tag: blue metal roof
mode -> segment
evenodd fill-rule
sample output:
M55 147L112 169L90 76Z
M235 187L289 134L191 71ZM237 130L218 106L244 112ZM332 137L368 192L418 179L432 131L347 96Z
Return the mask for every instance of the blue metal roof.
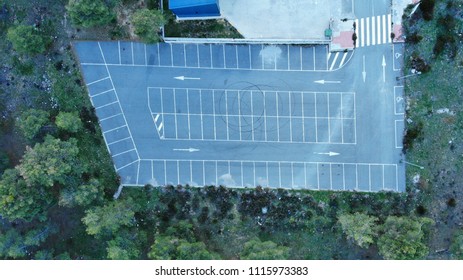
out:
M217 4L218 0L169 0L169 8L172 9L189 7L198 6L202 6L206 5Z

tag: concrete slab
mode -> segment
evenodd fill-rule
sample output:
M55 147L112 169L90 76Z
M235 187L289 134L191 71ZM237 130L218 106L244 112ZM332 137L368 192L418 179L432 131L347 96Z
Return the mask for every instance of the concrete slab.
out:
M246 38L269 39L306 39L321 40L325 39L324 32L329 26L331 18L352 18L353 10L353 0L332 0L328 1L316 0L261 0L257 1L241 0L228 0L220 2L221 14Z

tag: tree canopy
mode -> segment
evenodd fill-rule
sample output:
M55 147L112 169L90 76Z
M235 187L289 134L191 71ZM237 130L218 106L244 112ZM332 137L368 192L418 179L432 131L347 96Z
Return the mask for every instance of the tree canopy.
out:
M43 126L49 122L49 113L45 111L37 109L30 109L23 112L17 120L17 125L27 139L33 139L38 133Z
M167 22L164 16L161 11L157 10L141 9L137 11L132 15L132 22L134 27L134 31L144 42L149 43L154 43L160 41L159 31L162 26Z
M377 227L375 223L378 221L378 218L370 216L365 214L359 213L353 214L343 214L338 217L338 220L341 225L343 231L349 239L353 240L357 245L363 248L367 248L374 243L374 239L377 235Z
M77 156L79 152L76 140L72 138L67 141L60 140L48 135L43 143L39 143L34 146L34 148L26 147L26 152L21 160L21 164L17 167L21 175L24 179L28 186L39 185L51 187L56 182L63 184L67 181L69 175L80 174L83 168Z
M57 116L55 122L58 128L69 132L74 133L78 132L82 127L82 122L80 118L79 117L78 112L60 112Z
M289 254L289 248L283 246L279 246L275 243L271 241L267 241L263 242L258 238L254 238L244 244L244 248L241 254L241 259L246 260L283 260L288 258Z
M26 25L20 25L9 28L7 34L7 39L13 44L13 48L17 51L22 54L33 55L45 52L51 40L45 36L39 30L32 26Z
M20 175L18 169L6 169L0 181L0 216L12 220L20 219L27 220L31 220L37 216L41 216L44 215L45 210L53 201L53 197L49 191L49 190L40 185L28 186L24 180Z
M105 235L112 234L118 231L121 227L131 225L133 222L135 213L133 207L131 200L116 200L106 205L92 208L86 211L85 215L82 219L83 223L87 226L86 230L88 234L93 235Z
M422 259L427 256L429 250L425 243L425 228L435 222L428 218L415 218L389 216L386 220L382 227L384 233L378 238L378 246L380 254L386 259L396 260L417 259Z
M110 7L104 1L100 0L70 0L66 8L71 19L74 24L78 26L86 27L92 27L105 25L111 22L115 17L114 13Z

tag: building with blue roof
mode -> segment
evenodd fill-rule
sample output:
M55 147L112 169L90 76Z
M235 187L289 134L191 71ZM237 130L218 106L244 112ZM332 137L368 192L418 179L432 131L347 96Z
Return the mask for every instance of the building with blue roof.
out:
M219 0L169 0L169 9L176 15L178 19L201 18L213 18L220 17Z

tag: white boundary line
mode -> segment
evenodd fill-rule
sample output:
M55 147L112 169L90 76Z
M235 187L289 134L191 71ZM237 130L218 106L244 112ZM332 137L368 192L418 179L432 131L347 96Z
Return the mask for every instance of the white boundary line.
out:
M109 76L89 83L87 84L85 85L87 86L91 86L89 85L95 84L102 81L109 79L110 77Z

